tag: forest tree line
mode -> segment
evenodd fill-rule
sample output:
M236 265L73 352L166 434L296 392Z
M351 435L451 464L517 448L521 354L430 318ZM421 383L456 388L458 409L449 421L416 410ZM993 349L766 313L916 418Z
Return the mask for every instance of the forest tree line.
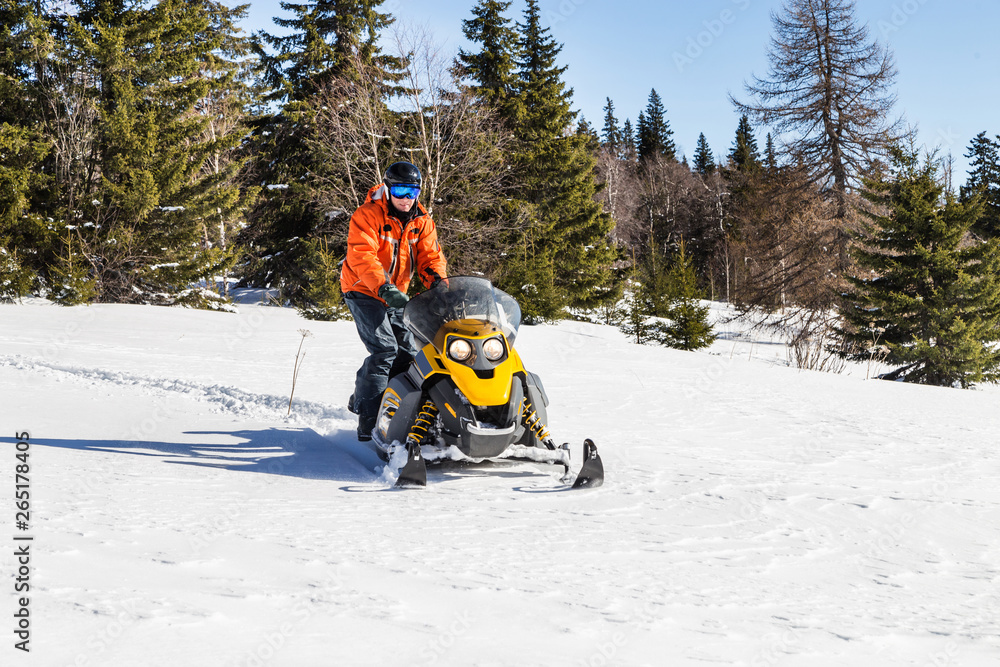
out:
M67 305L95 302L178 304L222 308L228 284L274 288L310 317L333 319L343 314L338 283L349 218L390 163L407 158L424 173L421 201L436 221L452 274L482 273L519 300L529 322L585 315L608 322L631 321L639 339L643 317L679 318L677 305L701 296L791 324L798 343L856 359L879 357L909 381L967 385L996 378L999 358L1000 139L981 132L968 146L972 172L956 192L947 161L917 153L912 132L895 114L893 55L858 22L853 0L788 0L774 19L768 78L753 78L732 102L739 118L728 154L714 156L703 133L691 158L677 153L665 101L654 88L634 124L608 98L602 124L592 125L575 113L558 58L561 48L543 22L538 0L511 18L511 1L477 0L461 26L470 46L452 59L421 31L397 25L380 0L334 0L282 4L281 35L240 31L247 7L206 0L74 0L59 2L2 0L0 9L0 300L37 294Z

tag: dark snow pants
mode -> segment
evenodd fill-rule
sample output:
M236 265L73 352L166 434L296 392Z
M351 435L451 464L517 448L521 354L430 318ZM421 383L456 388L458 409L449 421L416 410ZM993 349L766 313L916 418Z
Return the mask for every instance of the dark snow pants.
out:
M369 354L357 372L355 390L355 409L359 415L359 433L370 433L374 427L380 400L390 378L405 371L418 352L413 336L403 325L403 309L390 308L380 300L358 292L345 292L345 301L354 319L359 335Z

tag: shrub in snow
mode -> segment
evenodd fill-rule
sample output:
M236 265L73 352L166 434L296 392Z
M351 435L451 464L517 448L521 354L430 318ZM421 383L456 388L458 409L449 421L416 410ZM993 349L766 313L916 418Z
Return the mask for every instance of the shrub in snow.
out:
M22 265L15 254L0 245L0 302L8 302L20 299L29 294L36 279L35 273L30 269Z

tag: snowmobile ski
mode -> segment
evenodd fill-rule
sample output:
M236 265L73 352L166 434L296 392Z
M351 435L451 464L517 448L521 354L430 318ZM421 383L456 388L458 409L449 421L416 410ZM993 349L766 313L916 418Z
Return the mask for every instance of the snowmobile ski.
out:
M405 445L407 458L406 462L400 470L395 486L400 487L418 486L425 487L427 483L426 472L426 466L419 443L409 442Z
M589 439L585 439L584 444L584 449L583 464L573 484L572 488L595 488L601 486L604 480L604 472L603 463L597 450L595 443Z

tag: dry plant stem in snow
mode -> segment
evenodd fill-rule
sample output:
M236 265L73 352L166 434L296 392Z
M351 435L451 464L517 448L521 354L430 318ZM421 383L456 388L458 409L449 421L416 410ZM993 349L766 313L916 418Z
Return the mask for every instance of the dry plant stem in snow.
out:
M302 351L304 340L312 335L310 331L302 329L303 330L298 330L302 337L301 336L299 347L297 351L293 368L293 378L291 391L289 400L287 416L290 416L291 409L297 378L301 365L302 361L304 361L305 352Z

